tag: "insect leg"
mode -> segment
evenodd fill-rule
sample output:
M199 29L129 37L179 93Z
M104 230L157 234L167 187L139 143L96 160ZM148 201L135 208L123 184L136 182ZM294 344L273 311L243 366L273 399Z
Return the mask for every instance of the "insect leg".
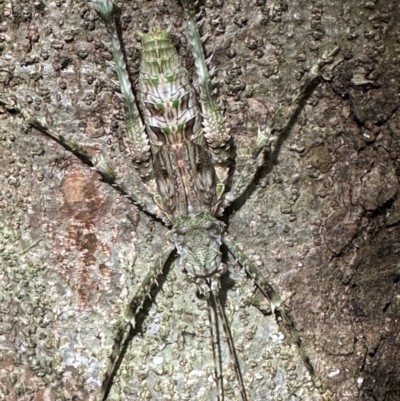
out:
M176 246L168 246L157 258L154 264L140 285L139 289L131 300L122 320L116 329L116 333L114 339L114 343L107 367L106 373L103 380L99 401L106 400L113 384L113 380L123 359L127 345L138 332L135 322L137 316L143 308L144 303L149 296L150 299L151 290L158 284L157 279L162 273L165 265L171 254L174 250Z
M237 243L232 239L228 237L224 237L223 242L230 252L236 259L241 266L245 269L247 273L254 281L256 285L261 292L271 303L271 310L280 318L278 321L289 335L292 341L298 348L299 354L305 365L315 386L323 396L325 400L331 400L332 394L329 390L325 389L322 383L310 362L310 360L302 343L298 330L296 329L294 320L289 309L285 304L276 290L269 283L256 266L239 247Z
M286 319L288 324L291 328L292 324L290 316L286 317L286 307L276 290L270 285L255 265L239 247L237 243L233 239L226 235L222 240L224 244L239 263L246 271L249 276L254 280L257 286L266 298L270 301L272 310L273 312L278 311L286 326Z
M258 134L249 159L238 178L234 183L230 191L225 194L222 206L226 207L240 197L253 179L257 169L257 159L261 152L273 141L274 147L271 152L271 159L273 159L275 151L280 147L289 128L294 122L298 114L303 107L303 103L309 92L310 87L321 74L322 68L333 61L333 58L340 48L336 47L333 51L325 54L314 64L305 78L288 102L284 104L279 108L266 128L258 130ZM271 136L276 133L275 139Z
M218 178L219 182L225 183L228 173L228 169L227 165L230 154L230 143L231 137L225 125L223 116L216 101L212 95L212 88L211 77L208 68L208 64L203 51L202 44L202 39L199 32L197 20L194 7L194 1L190 0L181 0L183 5L188 22L188 26L193 55L197 72L200 90L200 98L202 109L204 136L207 142Z
M158 209L154 203L151 194L140 180L136 185L135 192L130 190L129 185L118 178L115 171L110 167L102 156L98 157L90 153L74 141L69 140L56 132L34 116L16 102L17 101L0 98L0 105L4 106L8 111L20 114L30 126L37 129L58 143L66 149L71 152L85 163L96 170L102 177L104 181L108 182L130 198L134 203L151 214L157 215Z
M154 185L148 181L153 177L153 169L151 159L149 140L136 103L128 73L124 56L119 38L115 20L113 4L111 0L97 0L93 2L94 7L104 21L111 43L111 48L120 86L121 95L124 102L125 119L126 137L123 139L134 164L145 183L148 183L150 188L154 190Z

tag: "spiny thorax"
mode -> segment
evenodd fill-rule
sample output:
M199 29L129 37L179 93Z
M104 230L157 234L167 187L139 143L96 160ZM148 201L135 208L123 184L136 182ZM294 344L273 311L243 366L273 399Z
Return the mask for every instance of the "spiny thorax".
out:
M181 258L181 263L186 270L189 278L195 283L200 284L210 280L218 280L221 274L225 272L225 266L221 262L221 254L220 247L222 243L222 238L224 230L224 224L218 220L208 211L198 213L179 217L168 234L168 239L175 244L177 251Z

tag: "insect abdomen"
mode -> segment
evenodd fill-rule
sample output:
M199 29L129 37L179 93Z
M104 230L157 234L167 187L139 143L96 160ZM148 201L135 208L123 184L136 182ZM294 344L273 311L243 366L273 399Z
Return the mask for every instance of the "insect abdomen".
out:
M142 34L142 56L139 81L140 100L145 121L152 146L153 155L158 146L182 144L185 139L191 140L198 139L202 142L201 119L200 110L186 70L182 65L176 50L171 41L169 31L165 31L158 28L152 28L148 34Z

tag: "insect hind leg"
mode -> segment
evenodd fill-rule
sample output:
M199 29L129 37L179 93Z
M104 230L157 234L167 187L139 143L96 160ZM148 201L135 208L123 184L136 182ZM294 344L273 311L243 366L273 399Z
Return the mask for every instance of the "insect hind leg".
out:
M220 110L217 102L212 94L212 90L211 75L208 69L209 60L206 60L204 53L196 15L193 0L181 0L188 23L189 35L199 83L200 96L200 100L202 108L203 124L203 130L204 134L219 182L225 184L228 174L228 160L230 156L230 147L231 137L228 130L225 125L224 117Z
M93 6L105 23L107 31L111 44L111 49L119 82L120 94L124 102L125 122L126 135L124 141L135 167L138 171L141 178L147 185L153 191L156 185L153 181L153 173L151 160L149 140L136 103L125 60L118 34L114 13L114 7L111 0L94 0Z

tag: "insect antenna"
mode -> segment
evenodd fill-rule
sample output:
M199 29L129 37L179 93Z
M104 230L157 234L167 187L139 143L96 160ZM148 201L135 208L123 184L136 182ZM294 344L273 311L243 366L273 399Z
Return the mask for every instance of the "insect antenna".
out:
M218 322L219 320L217 311L215 307L215 297L210 287L210 293L206 297L208 308L208 313L210 332L211 341L213 358L214 362L214 373L217 386L218 394L217 401L223 401L224 399L223 377L222 372L223 371L221 353L221 347ZM215 334L214 331L214 326L215 328Z
M239 385L241 396L243 401L248 401L243 379L242 373L240 367L233 338L230 327L229 322L226 316L225 311L221 303L219 296L212 293L212 297L213 297L217 306L217 311L221 317L221 322L222 320L223 327L227 340L229 351L234 364L234 368L235 372Z
M211 284L209 284L209 295L207 298L209 317L211 337L216 379L221 398L222 401L224 397L222 366L221 349L220 337L218 328L219 326L219 320L221 320L224 332L226 336L229 350L234 366L236 377L238 381L242 401L248 401L248 398L245 389L243 378L238 359L229 323L223 307L218 293L216 294L212 291ZM217 361L217 356L215 351L215 347L213 327L216 327L216 338L218 349L218 364Z

